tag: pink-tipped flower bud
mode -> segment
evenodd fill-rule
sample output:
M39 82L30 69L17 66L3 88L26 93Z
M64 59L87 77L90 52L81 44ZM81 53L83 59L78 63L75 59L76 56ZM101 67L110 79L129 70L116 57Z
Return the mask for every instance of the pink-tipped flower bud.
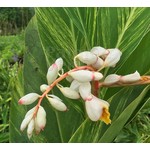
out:
M38 127L42 130L43 130L46 124L46 113L43 107L41 105L38 110L36 118L37 120L36 119Z
M99 57L100 56L101 56L105 55L109 53L108 50L105 49L105 48L98 46L97 47L93 47L91 50L92 53Z
M88 51L86 51L79 53L75 58L80 60L80 61L88 65L94 64L96 62L97 58L98 57L94 54Z
M79 93L76 91L68 87L64 87L59 84L57 86L64 96L69 98L72 99L79 99L80 97Z
M104 84L109 85L113 84L119 81L121 77L122 76L120 76L116 74L113 74L109 75L105 78L104 83Z
M20 128L21 131L23 131L27 126L33 117L33 114L29 114L31 115L26 116L22 122Z
M35 120L35 133L38 134L40 133L41 129L38 124L37 121L37 117L33 120Z
M37 100L37 99L41 96L36 93L30 93L26 95L21 98L21 99L17 102L22 105L23 103L23 105L27 105L31 104Z
M98 70L98 69L102 68L102 67L104 63L104 61L100 58L98 58L96 62L93 64L92 63L92 67Z
M73 80L71 83L70 87L73 91L74 90L78 92L79 91L79 87L81 83L76 80Z
M58 58L55 62L56 66L57 64L58 70L59 71L62 69L63 65L63 59L62 58Z
M139 81L141 78L140 74L136 71L135 73L127 75L121 77L120 81L126 83L130 83Z
M87 70L77 70L79 71L69 72L68 74L73 77L73 78L79 82L83 83L84 82L88 82L94 80L99 80L103 78L103 75L102 74L98 72L94 72Z
M43 92L44 93L47 89L49 86L46 84L42 84L40 87L41 92Z
M66 105L64 104L60 98L54 95L48 95L47 98L50 103L52 106L53 107L57 110L62 111L66 111L67 109Z
M47 75L47 80L49 85L57 78L58 74L58 68L56 64L55 63L51 65L48 70Z
M115 48L116 49L108 49L109 51L109 53L104 62L104 66L107 67L111 67L115 66L120 59L120 58L122 54L122 53L119 49Z
M33 118L29 123L28 126L27 130L27 134L29 139L33 136L32 135L34 129L35 123Z
M25 118L30 115L33 115L35 111L36 107L34 107L28 111L25 116Z
M91 93L91 86L90 82L85 82L87 83L82 83L79 88L79 92L81 96L83 99L83 100L87 100L88 99L89 101L89 98L92 98Z

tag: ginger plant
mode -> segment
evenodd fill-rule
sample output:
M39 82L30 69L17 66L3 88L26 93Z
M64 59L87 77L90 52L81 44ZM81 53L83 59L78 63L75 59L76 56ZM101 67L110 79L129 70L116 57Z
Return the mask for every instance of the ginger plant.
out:
M150 84L150 76L140 76L137 70L133 74L123 75L111 74L104 78L101 70L107 67L115 67L119 61L121 57L122 53L118 48L110 49L106 49L102 47L98 46L93 48L89 51L85 51L80 53L74 57L74 63L75 67L64 74L63 67L63 58L58 58L49 68L46 76L48 84L44 84L40 86L40 89L43 94L41 95L34 93L30 93L24 96L17 102L21 105L28 105L38 100L37 105L28 111L25 116L21 124L20 130L23 131L27 126L27 132L28 138L31 138L34 130L38 134L42 129L43 131L46 124L46 112L40 104L45 96L53 108L59 111L68 111L67 107L59 97L50 93L52 89L56 86L61 92L65 97L72 99L82 99L85 103L85 107L87 115L91 121L98 121L100 120L109 125L111 122L109 110L109 106L110 104L106 101L98 98L98 93L100 90L100 88L107 87L128 86L133 85ZM64 87L59 82L65 79L70 82L70 87ZM78 66L77 60L86 65L82 66Z

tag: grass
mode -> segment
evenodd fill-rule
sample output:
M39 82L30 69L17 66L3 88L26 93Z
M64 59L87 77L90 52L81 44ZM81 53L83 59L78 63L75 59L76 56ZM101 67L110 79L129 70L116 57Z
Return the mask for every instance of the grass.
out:
M14 83L14 77L17 76L17 72L19 65L18 65L21 60L25 49L24 38L24 32L21 33L21 34L14 36L0 36L0 143L5 142L9 142L9 114L11 99L11 89Z

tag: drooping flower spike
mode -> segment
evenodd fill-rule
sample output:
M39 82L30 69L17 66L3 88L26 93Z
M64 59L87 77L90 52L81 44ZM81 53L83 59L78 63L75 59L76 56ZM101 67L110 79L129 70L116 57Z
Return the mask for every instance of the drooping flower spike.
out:
M36 133L38 133L42 130L43 130L46 124L46 113L43 107L41 106L40 105L37 113L37 115L38 116L34 117L34 113L36 108L35 107L28 111L27 114L26 114L24 119L21 124L20 129L22 132L27 126L27 134L29 139L30 139L33 133L33 132L35 128ZM35 127L36 125L36 129Z
M47 80L47 84L41 84L40 89L42 95L35 93L30 93L22 97L18 102L19 104L24 105L28 105L37 102L37 105L28 111L25 116L20 126L20 130L23 131L27 128L27 132L28 138L31 138L33 133L39 134L44 128L46 124L46 112L41 105L42 100L46 97L50 105L57 111L65 112L69 109L67 107L59 97L49 92L56 86L60 91L64 97L71 99L81 100L84 102L85 106L86 113L88 117L91 121L98 121L100 120L109 125L111 122L109 110L109 103L106 101L98 97L98 93L101 88L105 87L128 86L132 85L149 84L150 82L150 76L142 76L136 71L135 73L124 75L111 74L105 77L100 71L107 67L115 67L119 61L121 57L122 53L118 48L111 49L107 49L99 46L95 46L89 51L85 51L80 53L74 57L74 63L75 67L64 74L63 67L63 59L59 58L50 66L46 75ZM66 79L71 84L67 87L60 84L63 79ZM77 60L86 65L84 66L77 66Z
M92 121L96 121L101 120L105 122L106 124L110 124L111 122L110 118L110 114L108 110L109 110L109 103L106 102L106 101L99 99L93 95L93 98L90 100L86 100L85 105L87 113L89 117Z

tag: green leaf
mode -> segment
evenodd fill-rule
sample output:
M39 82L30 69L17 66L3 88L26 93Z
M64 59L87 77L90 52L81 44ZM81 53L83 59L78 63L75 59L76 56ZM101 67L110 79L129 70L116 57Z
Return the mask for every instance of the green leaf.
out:
M132 102L130 103L120 115L112 124L106 131L100 139L99 142L112 142L114 139L118 134L125 124L135 110L136 108L143 99L145 95L150 88L150 86L148 86L148 87L144 89L142 93ZM114 133L110 134L112 131L116 131L117 129L117 132L112 132Z
M103 142L109 143L113 141L115 137L119 134L120 131L127 122L130 117L134 112L139 105L141 105L141 101L145 98L144 97L150 88L149 86L145 88L140 95L136 97L136 99L133 98L134 94L130 91L132 89L124 89L119 92L111 98L110 99L111 103L110 104L110 111L112 120L112 124L110 125L106 125L103 123L99 121L100 122L93 122L88 119L82 123L82 124L75 133L72 137L69 142L100 142L105 143ZM129 95L128 97L126 94L127 92ZM125 107L125 106L128 102L129 104ZM118 100L119 97L121 97L122 98ZM120 107L120 105L123 105L123 107ZM132 94L129 94L129 90L130 92ZM127 101L132 101L130 103ZM123 96L123 97L120 96L124 95Z
M75 109L70 106L73 105L78 102L68 102L68 100L63 97L57 89L54 89L53 92L56 92L60 98L64 100L64 103L66 103L70 111L66 112L59 112L54 110L46 99L43 100L42 105L46 111L47 115L47 123L45 128L43 132L40 133L40 135L33 135L33 137L29 141L26 134L26 131L23 132L24 136L23 137L19 130L20 126L20 125L27 111L28 110L35 106L35 103L27 107L25 106L19 106L17 103L15 104L18 109L23 109L22 113L18 116L17 120L17 124L12 121L12 126L16 127L18 134L16 132L14 139L13 132L11 134L12 138L11 142L67 142L80 124L83 120L84 119L79 109L80 109L79 104L75 105ZM41 88L39 88L41 84L47 83L46 78L46 74L48 69L47 66L45 55L39 38L37 29L36 18L34 17L30 22L26 30L26 41L27 51L24 57L24 66L23 71L24 85L24 93L20 93L20 97L15 97L15 100L19 100L22 96L28 93L35 92L41 94L40 89ZM76 119L72 120L72 116L76 116ZM15 110L14 106L13 105L12 108L14 112ZM70 126L70 121L73 125L74 126ZM15 118L11 119L15 121ZM68 128L69 125L70 127Z
M118 47L123 53L120 61L115 68L106 69L104 73L106 75L112 73L118 72L126 74L128 72L126 64L130 58L129 65L130 65L134 59L134 54L137 53L137 56L141 56L139 51L144 47L141 45L146 45L142 58L142 62L147 64L146 68L141 71L146 72L149 67L148 60L143 60L146 53L148 58L148 44L145 44L149 39L150 12L149 8L36 8L36 18L32 19L26 31L26 36L27 52L24 59L24 71L23 75L24 79L24 94L31 92L35 92L40 93L39 86L42 84L46 83L46 73L48 68L58 57L62 57L64 61L64 70L67 71L74 67L73 64L73 58L78 53L85 50L89 50L94 46L102 46L106 48L111 48ZM118 88L114 92L110 90L101 90L101 98L109 99L111 104L110 107L111 117L113 122L108 127L101 122L93 122L88 119L84 119L85 114L83 102L66 99L55 87L52 92L64 100L69 108L69 112L63 113L52 110L45 98L42 103L47 113L47 124L44 132L43 132L38 136L34 136L29 142L41 142L39 141L49 142L112 142L116 136L123 127L140 109L144 105L141 101L149 88L144 89L144 86L141 87L131 88ZM131 67L134 70L138 68L140 61L137 60L136 64ZM120 125L117 131L115 129L118 120L121 121ZM69 86L69 83L63 81L63 86ZM127 115L126 116L127 110L130 110ZM30 109L33 105L26 109ZM132 105L134 109L130 109ZM108 140L105 139L108 135ZM17 120L21 123L20 119ZM113 134L109 137L112 132Z

